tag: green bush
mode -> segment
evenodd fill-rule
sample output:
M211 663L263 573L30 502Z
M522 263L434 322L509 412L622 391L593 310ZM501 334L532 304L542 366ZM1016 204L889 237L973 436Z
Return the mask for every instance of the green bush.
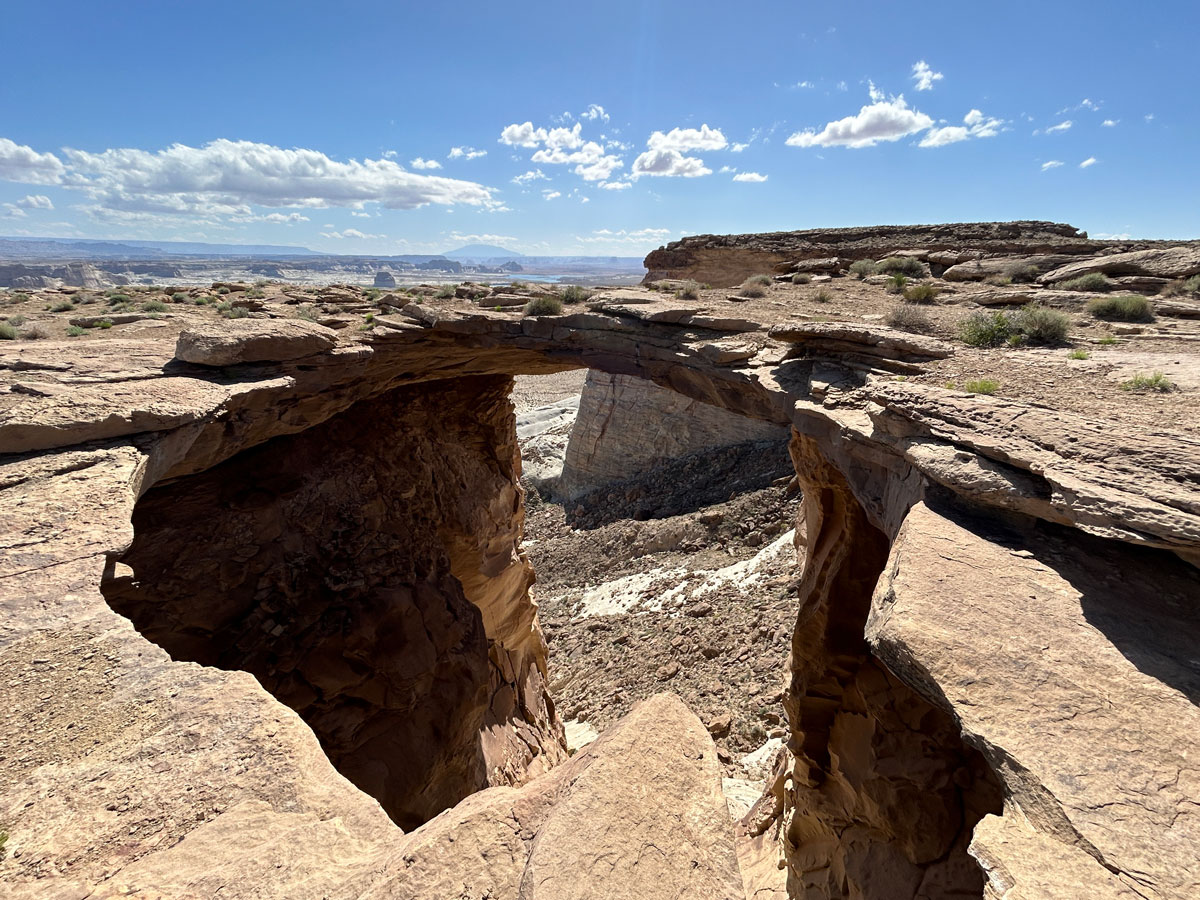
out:
M686 281L681 286L677 292L677 296L682 299L689 300L696 300L700 298L701 285L694 281Z
M72 301L66 300L53 303L48 308L50 312L58 313L70 311L75 309L75 305Z
M1003 311L985 312L980 311L972 313L959 322L959 338L966 344L976 347L997 347L1007 342L1008 338L1014 333L1011 321Z
M1100 273L1091 273L1056 284L1057 289L1072 291L1087 292L1106 292L1114 287L1114 283L1104 275Z
M102 329L110 329L113 327L113 323L107 319L102 319L96 322L95 327Z
M243 307L229 307L231 308L221 310L220 315L225 318L232 319L241 319L249 316L249 311Z
M299 318L309 321L316 322L319 317L316 307L310 303L299 305L297 312Z
M994 394L1001 385L997 380L988 378L980 378L982 379L972 380L965 383L965 390L970 393L990 395Z
M1151 321L1153 317L1152 307L1147 299L1140 295L1120 295L1093 299L1087 305L1088 312L1100 319L1140 322Z
M898 329L911 332L926 333L932 330L933 324L928 315L917 306L901 303L893 307L885 316L885 324Z
M808 273L797 273L792 276L791 281L792 284L797 285L807 284L811 282L812 276Z
M0 340L15 340L17 337L17 331L15 327L5 321L4 323L0 323Z
M1133 392L1169 392L1175 389L1176 385L1160 372L1156 372L1151 375L1136 374L1130 379L1120 384L1122 390Z
M573 305L584 302L591 298L594 294L594 292L578 285L571 285L566 287L562 294L562 298L564 303Z
M889 278L885 288L888 293L897 294L902 294L906 289L908 282L908 278L904 274L896 273Z
M107 297L107 304L111 307L123 304L127 304L131 299L129 295L121 293L110 293Z
M144 312L162 312L166 311L168 307L163 301L157 300L148 300L141 305Z
M72 325L67 328L67 337L77 337L87 333L87 329L80 326Z
M879 272L879 267L873 260L861 259L852 263L849 268L849 274L861 280Z
M251 299L263 299L266 295L264 291L256 288L246 291L246 298ZM378 294L373 295L378 297Z
M760 273L752 276L743 283L746 285L755 284L769 287L774 283L774 279L769 275Z
M904 290L903 295L904 300L910 303L932 303L938 294L938 289L932 284L924 283L914 285Z
M223 295L228 295L230 292L230 288L226 286L221 286L216 289L216 293Z
M1013 318L1014 329L1032 344L1054 344L1064 340L1070 328L1070 318L1063 313L1043 306L1037 303L1030 303L1020 309Z
M831 292L823 288L818 290L814 296L814 301L822 304L831 302L832 298Z
M1074 360L1084 360L1088 359L1090 355L1088 351L1084 349L1078 348L1070 351L1067 358Z
M442 284L435 292L433 296L437 299L449 299L455 297L455 286L448 284Z
M1016 347L1025 343L1044 344L1058 343L1064 339L1069 329L1070 322L1066 314L1032 303L1011 314L1002 311L973 313L959 322L959 337L963 342L975 347L998 347L1005 344Z
M923 277L926 272L924 263L913 257L889 257L879 262L878 269L883 273L895 275L899 274L915 278Z
M6 321L11 325L17 327L24 325L26 321L26 317L18 314L7 318Z
M1109 335L1105 335L1098 340L1098 343L1103 346L1109 346L1114 345L1118 342L1116 337L1110 334Z
M563 301L555 297L546 296L532 299L525 305L524 312L525 316L559 315L563 312Z

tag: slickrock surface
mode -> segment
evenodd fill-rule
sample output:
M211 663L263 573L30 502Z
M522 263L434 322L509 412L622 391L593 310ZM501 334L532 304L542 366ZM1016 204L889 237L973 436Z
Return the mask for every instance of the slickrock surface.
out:
M67 338L68 310L48 314L46 297L9 300L52 338L0 344L0 693L0 827L8 833L0 881L13 897L739 896L757 889L765 859L783 862L790 897L1123 896L1184 900L1199 891L1200 793L1195 768L1200 533L1200 323L1165 302L1196 302L1181 281L1144 322L1111 322L1086 311L1087 295L1060 299L1069 330L1059 345L971 347L958 340L961 319L989 307L971 298L1003 286L920 278L939 292L914 331L883 324L901 305L883 284L835 274L829 282L773 284L745 302L715 288L684 301L661 289L602 294L557 316L526 317L466 298L264 291L260 310L235 315L270 333L313 318L333 323L337 342L300 358L206 367L176 357L184 328L214 347L238 334L201 289L142 320ZM789 658L777 651L784 744L766 765L764 794L742 821L741 876L702 726L668 699L650 702L631 726L538 776L565 753L553 700L544 702L545 658L519 540L523 517L508 378L586 368L646 378L689 399L791 430L790 456L802 498ZM356 753L376 740L402 743L455 708L454 727L431 727L418 744L459 761L476 745L489 770L445 766L406 836L344 773L374 792L391 775ZM986 235L948 227L917 247L932 268L971 253L1096 255L1112 247L1039 225ZM705 647L677 631L675 676ZM812 258L855 257L857 239L845 237Z

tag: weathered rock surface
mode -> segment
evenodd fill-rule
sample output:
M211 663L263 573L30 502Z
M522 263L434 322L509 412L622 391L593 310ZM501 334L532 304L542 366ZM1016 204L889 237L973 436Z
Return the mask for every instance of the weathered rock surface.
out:
M585 842L583 823L610 806L607 776L591 783L578 768L590 750L524 786L483 791L405 837L331 765L303 721L246 672L258 673L298 709L331 715L333 738L355 748L396 735L359 733L329 712L338 693L384 710L402 692L379 659L388 645L419 650L398 665L467 677L465 711L485 709L480 754L499 736L505 766L541 739L526 697L538 696L515 659L536 657L537 629L524 591L529 575L515 548L520 519L512 421L497 415L497 377L585 368L645 378L686 398L791 429L807 529L786 697L789 738L746 825L760 844L782 847L791 894L804 897L1093 896L1107 889L1169 900L1196 895L1195 667L1200 448L1184 433L1010 399L986 398L891 377L894 365L933 366L944 348L855 323L748 321L705 327L716 308L621 297L613 309L525 318L428 302L401 325L343 335L343 346L223 370L179 363L169 339L34 342L0 350L0 598L0 701L9 714L0 730L0 822L10 835L0 880L12 896L209 896L402 896L472 893L461 872L491 872L477 881L495 897L557 895L592 883L580 877L561 889L563 869L632 877L631 858L606 851L633 830L642 890L689 883L672 867L697 862L693 896L720 896L733 883L723 864L674 850L661 862L652 848L677 832L688 847L718 846L689 820L640 830L637 813ZM162 641L225 641L241 672L173 658L148 636L155 614L175 619ZM361 613L420 590L421 614L378 637ZM244 605L219 632L202 621L225 595ZM152 541L143 523L177 513L192 526ZM625 794L661 807L639 774L618 769ZM446 728L430 752L460 758L465 728ZM691 739L654 735L653 752L672 754ZM554 813L571 777L585 803ZM701 770L668 754L668 780ZM302 693L307 672L332 690L306 700ZM457 696L430 674L426 698ZM409 718L430 723L443 711L416 706ZM101 583L142 628L113 612ZM635 896L628 880L615 880L611 896ZM491 731L488 710L513 710ZM503 597L488 614L473 597Z
M644 473L665 460L708 449L755 441L787 441L787 429L779 425L753 420L701 402L694 401L642 379L589 370L565 456L562 472L552 492L570 500L604 485Z
M180 334L175 355L180 361L209 366L225 366L243 363L288 361L325 352L337 344L336 332L319 324L296 320L246 320L231 320L228 327L195 327L187 329Z
M1171 278L1182 278L1200 273L1200 246L1190 244L1163 248L1145 249L1084 259L1053 269L1040 277L1039 281L1051 284L1093 273Z

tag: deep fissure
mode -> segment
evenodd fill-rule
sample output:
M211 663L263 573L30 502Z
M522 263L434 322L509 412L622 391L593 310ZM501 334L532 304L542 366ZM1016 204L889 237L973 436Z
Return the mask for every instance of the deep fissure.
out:
M312 727L332 762L407 831L484 786L521 783L564 759L565 752L546 681L546 650L527 591L533 575L520 550L523 515L508 376L478 376L394 389L298 434L270 440L206 471L151 489L135 508L133 545L107 572L103 587L110 604L175 658L249 672ZM889 538L870 522L843 476L824 456L814 439L795 436L791 449L802 487L808 535L787 707L795 763L771 789L787 803L762 803L751 813L750 830L776 833L793 852L788 885L793 896L837 896L850 889L869 897L980 895L983 876L965 849L976 820L999 809L999 788L981 756L961 743L955 722L873 658L862 635L872 590L888 556Z

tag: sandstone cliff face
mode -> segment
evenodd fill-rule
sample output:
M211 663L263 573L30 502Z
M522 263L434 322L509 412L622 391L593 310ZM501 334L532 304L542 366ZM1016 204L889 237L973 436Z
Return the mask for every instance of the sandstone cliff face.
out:
M133 573L109 578L103 587L111 605L175 658L254 673L265 688L305 718L340 771L379 802L402 828L413 828L487 784L517 784L566 756L544 683L546 651L528 592L533 572L520 552L522 513L508 378L440 382L392 391L295 436L277 438L203 473L154 489L141 500L134 514L135 540L115 568Z
M879 226L737 235L703 235L687 237L647 254L644 264L648 271L644 283L665 279L690 279L720 287L733 287L755 273L787 272L799 261L835 259L842 267L857 259L880 259L896 253L943 254L950 252L953 256L938 257L938 265L947 265L983 256L1031 256L1053 254L1092 256L1102 253L1118 253L1151 246L1154 242L1108 241L1091 240L1071 225L1034 221L994 223L960 223L941 225Z
M702 402L698 402L639 378L589 370L581 397L579 409L566 451L563 472L554 488L556 495L572 499L605 484L645 473L663 461L696 452L751 441L786 441L787 429L779 425L753 420Z
M464 714L505 720L505 761L553 742L532 738L537 648L523 591L529 576L514 548L520 515L503 375L588 367L647 378L693 400L791 428L808 529L786 697L790 733L770 790L746 824L777 843L796 897L1095 896L1194 897L1200 889L1196 767L1188 755L1200 718L1194 703L1200 444L1188 433L1103 420L1020 400L982 397L895 378L957 351L945 343L869 324L755 321L645 295L566 316L517 318L455 306L412 305L312 356L208 369L177 361L173 341L39 342L0 351L0 365L13 389L0 398L1 585L7 614L0 626L0 686L6 706L0 818L11 835L0 878L15 896L211 896L223 884L232 896L397 896L502 858L505 877L452 885L463 897L522 897L571 864L588 874L612 870L616 852L587 856L579 808L555 821L561 778L582 777L574 761L521 788L491 788L406 836L331 767L301 718L260 687L244 667L341 741L370 749L369 734L337 730L405 705L409 681L435 685L434 671L467 679L467 686L436 685ZM664 754L619 775L658 835L705 819L704 768ZM467 728L418 703L408 716L437 734L426 763L436 782L471 751ZM666 864L633 871L611 896L666 895L688 879ZM730 897L723 866L678 850L664 858L700 870L695 896ZM687 770L686 803L660 805L643 782ZM655 747L708 753L683 720L659 711L673 723ZM453 841L438 829L482 808L488 825ZM207 539L227 549L193 582L194 545ZM209 626L216 604L190 601L226 593L236 604L220 633ZM391 659L381 646L395 633L419 645L419 660ZM171 659L162 646L186 638L192 653L229 669ZM390 621L408 599L441 629ZM391 605L376 606L393 566L402 574ZM110 565L104 588L146 635L106 604L100 575ZM662 845L638 831L639 862ZM540 848L569 847L547 870ZM364 610L392 629L378 638ZM504 718L506 689L522 715ZM317 528L308 509L338 525ZM238 334L235 321L206 327Z

